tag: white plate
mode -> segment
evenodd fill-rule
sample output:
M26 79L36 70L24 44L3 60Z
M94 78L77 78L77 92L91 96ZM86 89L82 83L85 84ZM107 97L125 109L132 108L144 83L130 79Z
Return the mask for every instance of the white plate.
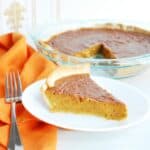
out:
M44 80L39 81L33 84L26 88L23 94L22 99L23 104L28 111L33 115L39 119L47 123L52 124L56 126L64 128L69 129L84 131L109 131L123 129L136 125L141 122L144 121L149 114L150 106L148 101L146 97L137 89L136 88L122 82L111 79L109 79L101 77L92 77L99 85L108 90L116 97L120 99L127 105L128 111L128 116L126 120L121 121L117 121L107 120L103 118L87 115L80 115L69 113L54 113L50 111L42 96L40 92L40 88L41 86L44 82Z

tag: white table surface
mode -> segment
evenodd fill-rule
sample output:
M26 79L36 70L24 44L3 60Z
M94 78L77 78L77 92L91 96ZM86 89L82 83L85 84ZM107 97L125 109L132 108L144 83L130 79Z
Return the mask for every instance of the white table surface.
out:
M150 118L149 118L137 126L120 131L97 133L84 132L72 131L68 131L60 129L59 128L58 135L57 150L150 150ZM134 77L123 79L120 81L128 83L135 86L141 90L146 93L150 101L150 67L149 69L142 73Z

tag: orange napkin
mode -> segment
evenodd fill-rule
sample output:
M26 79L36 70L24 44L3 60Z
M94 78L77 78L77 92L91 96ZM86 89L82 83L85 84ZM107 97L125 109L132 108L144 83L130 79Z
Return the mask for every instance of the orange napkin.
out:
M25 37L17 33L11 33L4 35L0 36L0 150L6 150L7 145L8 141L10 125L10 104L6 104L4 100L4 79L6 72L17 70L20 72L22 82L23 86L23 89L27 86L33 82L43 78L47 76L53 69L55 69L56 65L42 57L39 53L36 52L29 46L26 43ZM35 118L25 110L22 104L20 103L21 104L17 104L17 120L19 128L20 133L24 147L25 150L56 150L57 128L51 125L49 125L43 122L38 120Z

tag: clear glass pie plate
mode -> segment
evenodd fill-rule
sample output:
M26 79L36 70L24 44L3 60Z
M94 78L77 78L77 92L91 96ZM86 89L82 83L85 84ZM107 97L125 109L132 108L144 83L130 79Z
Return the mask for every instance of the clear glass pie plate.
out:
M83 63L90 63L91 67L91 73L92 75L109 77L114 78L123 78L133 76L141 72L142 72L150 66L150 54L142 55L136 57L132 57L115 59L95 58L81 58L74 56L68 55L55 50L55 49L48 47L43 46L40 42L40 41L44 41L49 39L52 36L67 30L75 29L85 27L91 27L98 26L98 25L110 22L109 20L89 20L87 21L66 22L65 22L49 24L43 26L43 25L40 26L30 32L30 35L39 52L44 55L47 59L55 62L56 63L60 65L73 65ZM148 28L148 24L144 23L136 22L121 22L121 24L136 26L149 30ZM111 21L111 22L112 23L119 23L117 22Z

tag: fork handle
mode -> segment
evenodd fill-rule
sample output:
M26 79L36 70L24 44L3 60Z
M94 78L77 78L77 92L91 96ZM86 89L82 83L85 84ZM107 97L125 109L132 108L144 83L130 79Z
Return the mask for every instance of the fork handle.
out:
M11 105L11 124L10 133L10 137L8 145L8 149L11 150L17 150L19 146L19 150L23 150L23 146L21 142L21 140L19 134L19 133L16 121L16 102L13 102L12 100Z
M15 134L15 130L14 125L11 125L10 130L10 132L8 144L8 150L15 150L15 139L14 138Z
M15 131L14 118L13 105L14 105L12 101L11 104L11 122L10 131L9 135L10 133L9 137L8 146L8 150L15 150L15 137L14 139L15 135Z

